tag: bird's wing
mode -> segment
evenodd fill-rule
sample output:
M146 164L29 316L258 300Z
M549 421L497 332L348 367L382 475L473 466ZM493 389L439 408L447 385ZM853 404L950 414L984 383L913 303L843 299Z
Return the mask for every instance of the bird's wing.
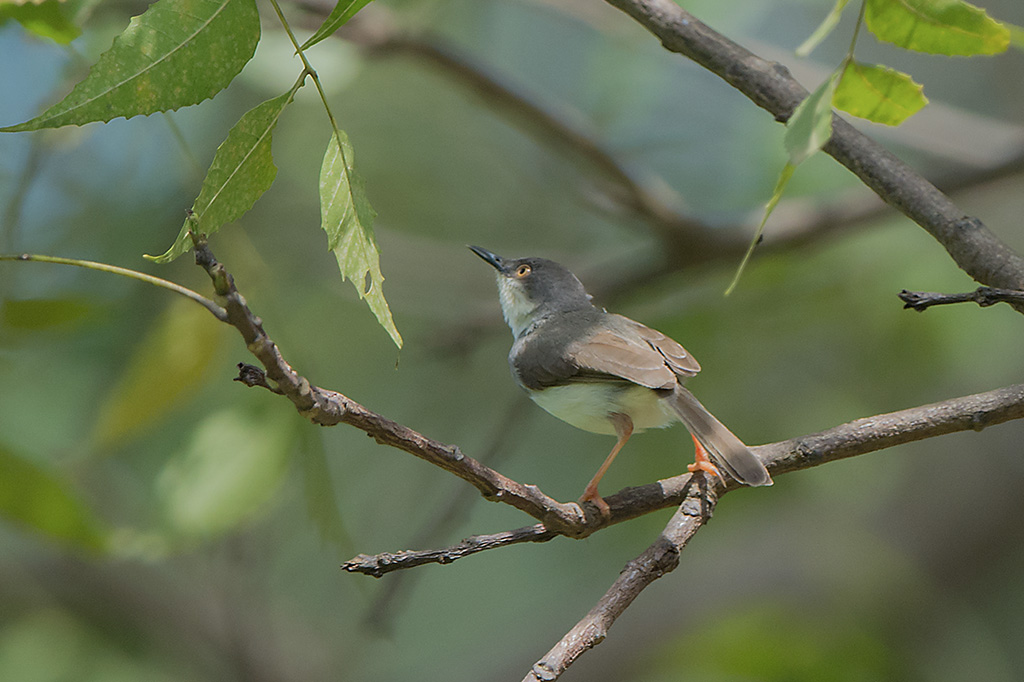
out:
M651 388L673 388L677 382L677 376L688 377L698 373L700 366L681 345L663 334L622 316L611 315L612 325L601 329L584 340L573 345L569 350L575 363L580 369L580 379L584 379L588 372L617 376L637 384Z

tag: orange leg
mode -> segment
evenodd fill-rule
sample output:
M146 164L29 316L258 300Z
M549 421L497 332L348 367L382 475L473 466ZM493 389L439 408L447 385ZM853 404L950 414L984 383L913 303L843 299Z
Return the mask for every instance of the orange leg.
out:
M595 504L605 518L610 517L610 509L608 505L598 493L598 484L618 453L628 440L633 432L633 423L629 416L621 413L611 413L609 417L615 429L618 439L611 451L586 487L583 494L579 499L580 504L588 501Z
M705 449L696 438L691 433L695 447L695 462L687 466L688 472L693 473L699 470L722 479L722 475L710 460Z

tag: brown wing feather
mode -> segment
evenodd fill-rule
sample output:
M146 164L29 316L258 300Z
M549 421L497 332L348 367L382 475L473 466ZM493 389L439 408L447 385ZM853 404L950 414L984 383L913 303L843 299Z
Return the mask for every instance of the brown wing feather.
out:
M621 377L635 383L652 388L672 388L677 382L677 376L688 377L697 373L700 367L681 345L661 333L619 315L609 315L608 320L612 324L589 337L586 341L575 344L570 350L576 364L583 370L593 370Z
M645 341L658 351L672 370L678 375L685 377L693 376L700 372L701 367L694 357L679 343L659 331L650 328L642 324L624 317L616 315L631 326Z

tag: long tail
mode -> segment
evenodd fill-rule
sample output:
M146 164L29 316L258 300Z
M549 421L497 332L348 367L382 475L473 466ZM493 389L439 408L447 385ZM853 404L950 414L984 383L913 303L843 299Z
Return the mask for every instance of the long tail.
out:
M674 411L691 433L707 451L713 462L721 466L734 478L741 483L752 486L765 486L772 485L772 480L765 466L749 449L746 445L720 422L684 387L678 386L667 400Z

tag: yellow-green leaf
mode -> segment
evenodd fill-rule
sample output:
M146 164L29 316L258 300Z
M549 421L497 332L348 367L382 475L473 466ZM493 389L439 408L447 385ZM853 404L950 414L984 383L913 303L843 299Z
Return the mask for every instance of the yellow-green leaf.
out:
M16 1L12 2L4 1L0 2L0 26L8 19L15 19L27 30L41 37L50 39L59 44L66 45L79 36L81 31L71 20L68 15L67 4L58 0L44 0L39 2Z
M225 409L206 417L196 428L187 446L172 457L158 478L158 495L168 522L174 530L186 536L207 538L229 530L259 512L276 493L285 476L294 433L295 416L285 410L273 412L270 416L255 415L236 409Z
M0 516L18 525L63 543L91 551L101 550L106 546L107 529L89 508L82 503L65 482L53 473L11 452L0 444Z
M898 125L925 106L929 100L923 95L923 87L912 80L909 75L881 66L850 61L845 69L832 101L835 107L859 117L887 125Z
M1006 26L988 16L984 10L960 0L867 0L865 19L868 28L880 40L893 43L907 49L928 53L954 55L996 54L1007 50L1010 40L1010 31Z
M347 22L360 10L372 0L338 0L336 5L320 27L301 47L304 50L322 41L331 35Z
M396 327L382 289L384 279L379 264L379 252L373 236L373 221L376 215L367 198L362 178L355 172L353 150L344 131L337 131L337 135L332 134L323 160L319 183L322 225L328 237L328 246L335 254L342 278L351 280L360 297L366 301L371 310L398 347L402 347L402 339Z
M789 163L795 167L822 148L830 139L832 131L832 100L840 74L834 73L803 101L797 107L788 121L784 140L785 146L790 158Z
M813 33L796 49L795 54L798 56L805 57L831 33L840 20L842 12L850 0L837 0L832 10Z
M766 205L762 219L754 236L751 241L745 254L730 284L725 292L726 296L730 295L736 287L756 247L760 243L766 223L780 200L797 166L791 163L786 163L779 175L772 195Z
M206 310L183 298L176 297L140 341L119 379L101 406L94 430L94 442L100 449L112 446L152 425L164 417L190 392L199 388L222 337L222 329Z

